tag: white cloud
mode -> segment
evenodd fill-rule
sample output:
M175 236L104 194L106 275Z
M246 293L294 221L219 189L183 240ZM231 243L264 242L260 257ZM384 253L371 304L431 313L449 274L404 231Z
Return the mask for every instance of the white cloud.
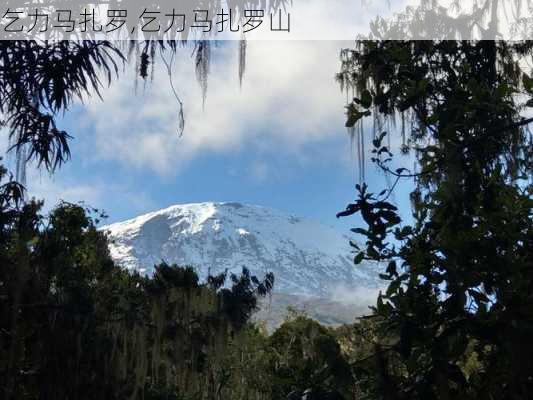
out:
M122 209L127 205L128 210L135 213L143 213L156 208L156 205L150 197L145 193L140 193L132 190L121 184L110 184L99 181L95 182L79 182L66 176L59 170L54 176L37 170L32 166L28 166L26 187L30 196L38 200L45 199L44 210L45 212L56 206L59 202L64 201L77 204L81 202L88 206L98 208L99 210L106 211Z
M373 288L361 286L353 287L344 286L340 285L333 290L332 300L335 301L346 304L352 304L369 306L375 306L378 296L380 291L385 291L386 287L386 283L383 283L382 287L375 287Z
M198 155L207 152L231 152L251 144L255 147L303 155L305 144L330 138L343 132L345 98L333 78L339 67L338 57L340 49L351 44L344 42L254 42L248 43L247 68L243 86L239 88L237 72L238 57L235 43L225 43L213 49L213 58L206 106L202 108L201 91L195 79L194 62L190 57L191 48L180 49L173 72L175 84L185 105L186 128L184 136L178 140L176 133L178 106L170 88L169 79L161 65L157 66L154 82L147 84L144 90L140 81L138 93L134 92L134 72L130 70L104 94L104 102L91 98L86 107L88 120L92 122L96 137L96 145L87 156L117 161L126 166L152 170L162 175L171 175Z

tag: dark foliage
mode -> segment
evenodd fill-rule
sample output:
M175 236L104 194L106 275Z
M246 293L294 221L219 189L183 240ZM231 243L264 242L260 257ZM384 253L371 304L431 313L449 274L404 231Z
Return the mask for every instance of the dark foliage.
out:
M114 264L109 255L106 233L96 229L94 220L82 206L62 203L46 218L40 214L41 203L16 204L22 188L9 180L0 189L0 392L4 399L46 399L143 398L145 394L158 399L166 393L182 396L201 393L211 399L217 391L218 368L229 350L231 338L243 329L256 305L256 297L268 294L272 287L272 276L261 282L244 269L242 276L233 276L231 288L216 290L200 282L193 268L158 265L152 279L129 273ZM203 383L207 376L214 380L210 384ZM6 172L3 168L0 172L3 183Z
M80 100L86 95L99 94L103 85L109 84L124 59L121 52L110 42L82 41L78 42L66 41L39 43L35 41L1 41L0 46L0 109L4 118L3 124L8 127L13 147L20 149L27 145L28 153L24 156L28 159L35 159L38 164L52 170L67 160L70 154L68 143L69 135L57 127L56 118L59 113L67 111L75 100Z
M332 331L313 320L302 316L298 316L280 326L268 339L268 344L271 354L266 368L272 380L272 399L284 398L289 394L298 395L302 398L314 398L319 395L323 396L336 392L348 398L353 397L353 388L354 382L351 370ZM307 394L303 393L307 390Z
M395 399L507 398L528 399L533 388L533 348L530 338L533 334L532 259L533 255L532 140L527 126L532 120L522 116L522 110L532 106L533 87L529 71L524 70L525 60L533 55L533 45L528 42L392 42L361 42L358 49L345 53L345 67L352 75L359 94L349 109L351 124L364 117L364 111L369 110L385 118L393 118L399 114L407 127L405 147L415 152L420 170L390 169L391 149L382 142L387 133L376 132L372 159L386 174L394 176L395 184L378 195L370 194L366 185L358 186L358 199L338 216L361 214L367 227L353 230L367 239L365 247L358 252L355 261L372 260L387 263L385 278L390 281L387 291L379 297L375 311L383 320L382 329L397 336L396 342L379 350L383 378L377 393L384 398ZM414 224L402 224L395 207L386 200L400 179L415 179L416 188L411 195ZM393 358L402 364L391 373L387 364Z

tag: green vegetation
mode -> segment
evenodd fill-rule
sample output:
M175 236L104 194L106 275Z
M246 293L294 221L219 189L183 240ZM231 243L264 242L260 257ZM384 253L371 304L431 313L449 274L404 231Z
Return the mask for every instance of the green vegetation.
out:
M0 199L0 300L0 388L3 398L10 399L179 398L248 398L240 394L243 388L234 381L241 376L226 369L231 357L240 357L251 334L247 334L246 322L256 306L257 297L266 295L272 289L273 277L268 275L262 282L244 270L241 276L231 276L230 284L222 289L225 276L214 277L204 284L199 283L197 274L190 268L160 265L151 279L126 272L114 264L109 255L106 235L95 228L96 217L91 217L82 206L62 203L45 218L39 212L41 204L34 202L17 204L21 188L11 181L1 186Z
M419 168L415 171L390 167L393 155L384 141L387 131L374 132L372 161L395 181L390 187L375 196L365 184L357 186L358 199L338 216L360 213L367 227L353 229L366 239L365 247L358 250L355 263L370 259L387 265L383 278L390 281L387 291L379 297L375 309L380 335L394 335L397 340L385 346L379 339L376 351L382 359L380 395L386 399L482 399L528 399L533 389L533 347L530 339L533 334L533 264L533 183L532 179L533 141L527 126L532 120L521 115L533 106L533 82L527 62L533 54L532 42L433 42L432 41L361 42L358 49L344 52L341 80L354 88L357 96L348 107L348 125L353 126L367 114L374 113L383 121L401 118L404 138L403 153L413 152ZM387 200L401 179L415 179L415 188L411 195L413 223L402 223L395 206Z
M354 257L356 265L366 259L384 264L389 287L378 299L373 314L348 327L326 328L300 314L288 320L271 335L248 322L260 296L268 295L274 282L271 275L260 281L246 270L239 276L212 277L202 284L191 268L159 264L152 279L125 272L110 260L105 234L95 228L100 215L79 205L60 204L47 216L41 215L41 203L23 200L23 188L0 169L0 395L7 399L266 399L302 398L308 388L320 399L530 399L533 392L533 183L532 179L533 143L526 112L533 106L533 77L527 66L533 54L532 42L398 41L366 41L343 53L341 80L356 96L348 107L347 127L354 128L372 114L376 119L371 160L393 179L392 185L376 195L363 183L357 186L358 199L338 216L361 214L366 226L353 229L367 240ZM53 116L67 109L73 100L101 87L95 79L99 70L111 78L122 56L109 43L54 44L42 49L33 43L10 42L0 45L0 106L16 148L29 152L22 155L52 170L68 158L67 134L54 127ZM393 157L385 122L401 121L402 153L415 155L417 170L391 167ZM399 181L413 178L412 223L403 222L389 199ZM58 69L58 58L73 60Z
M206 283L200 283L197 274L190 268L159 264L152 279L129 273L114 264L109 255L107 236L95 226L101 216L97 211L66 203L59 204L46 218L40 212L42 204L37 202L20 203L23 188L8 178L3 168L0 191L0 300L0 389L5 399L91 399L95 398L116 399L263 399L284 398L287 393L298 388L336 389L348 395L353 389L351 370L337 342L334 332L303 316L295 316L269 337L263 329L247 322L257 306L257 298L269 294L273 285L273 276L269 275L261 281L244 269L240 276L230 276L229 284L225 286L226 276L210 277Z

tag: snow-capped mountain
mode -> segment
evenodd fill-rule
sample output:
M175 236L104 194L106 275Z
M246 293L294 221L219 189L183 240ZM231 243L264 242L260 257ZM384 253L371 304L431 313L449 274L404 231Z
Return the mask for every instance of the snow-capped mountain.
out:
M264 207L234 203L215 203L210 202L174 206L129 220L104 227L108 232L112 243L110 249L112 257L125 268L138 270L149 275L154 265L164 261L170 264L193 265L201 277L226 271L239 273L244 266L260 278L267 272L273 272L275 277L275 291L281 293L332 298L337 293L348 288L375 288L380 284L376 269L367 265L354 266L352 249L349 245L349 239L332 228L311 220L301 218Z

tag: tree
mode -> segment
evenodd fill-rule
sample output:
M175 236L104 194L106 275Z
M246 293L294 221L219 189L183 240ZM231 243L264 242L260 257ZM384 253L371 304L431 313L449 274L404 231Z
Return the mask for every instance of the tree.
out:
M99 95L103 84L102 77L110 84L113 73L118 74L118 62L125 60L120 51L109 42L97 42L93 41L73 42L66 41L43 44L33 41L3 41L0 45L0 110L4 117L3 124L7 126L13 147L21 151L27 148L29 154L22 154L23 162L30 159L36 159L37 163L51 170L67 160L69 155L68 134L58 129L55 120L56 115L67 110L75 100L91 94L93 90Z
M51 172L68 160L70 153L68 142L71 136L57 126L57 116L68 111L75 101L83 101L84 97L96 95L101 97L103 88L111 83L112 78L118 78L124 63L133 60L139 77L147 81L153 76L155 61L162 62L169 77L169 86L176 98L177 112L177 131L180 137L185 129L185 116L182 102L173 83L172 69L178 47L191 41L190 27L177 36L162 40L151 38L140 41L121 41L95 40L91 35L77 36L78 40L59 40L53 36L43 40L2 40L0 46L0 125L8 128L11 147L17 154L17 178L24 182L26 162L33 160ZM212 48L210 39L203 37L199 40L193 40L192 57L195 63L196 77L202 89L202 96L205 104ZM245 72L246 40L244 34L238 47L239 57L238 75L241 83ZM243 18L243 10L254 7L255 2L232 0L227 5L236 12L235 18ZM71 0L53 0L48 5L58 10L72 9ZM273 0L266 5L258 2L263 9L276 10L286 6L287 0ZM220 3L216 1L205 1L202 6L212 15L220 11ZM33 8L32 2L6 0L6 6L13 9L25 5ZM159 1L158 4L143 4L142 8L172 10L174 5L169 3L167 9ZM197 5L192 2L183 6L190 16ZM142 19L136 18L134 24L142 24ZM112 0L104 3L119 6Z
M118 78L126 61L138 59L137 71L139 77L145 80L150 79L149 69L154 66L157 55L164 62L174 91L172 79L172 65L179 43L175 41L119 42L90 40L76 41L58 41L15 40L0 42L0 111L2 115L2 125L8 128L11 147L17 154L17 178L24 183L26 163L31 160L36 161L38 167L43 167L52 172L70 158L70 151L68 143L71 136L66 132L58 128L56 120L59 115L68 111L75 101L83 101L84 97L96 95L102 98L102 90L110 84L114 78ZM199 41L194 48L197 78L206 92L210 58L210 44L206 41ZM178 133L182 135L185 123L182 103L175 91L178 113ZM170 60L164 57L165 52L170 52Z
M366 184L357 186L358 199L338 216L347 216L360 213L368 227L354 230L366 238L366 245L355 258L356 263L366 259L387 264L384 278L390 281L387 291L379 296L374 312L386 321L383 329L398 333L398 341L384 352L392 352L401 359L405 372L395 375L382 390L382 397L403 399L500 398L527 399L533 387L533 347L530 338L533 333L532 260L533 253L532 180L533 142L527 126L533 119L522 116L533 104L533 82L525 62L533 53L531 42L459 41L364 41L343 54L343 74L350 77L357 95L348 108L348 125L352 126L372 112L386 119L400 116L406 137L403 151L414 151L419 168L415 171L390 168L392 150L382 142L389 132L374 132L372 162L395 179L394 184L377 195L370 192ZM387 200L401 179L414 179L417 188L411 193L413 224L403 224L395 206ZM477 367L473 370L464 366L472 362L474 356Z
M191 267L159 265L151 278L130 273L115 265L109 254L106 233L95 228L99 215L91 216L83 206L62 203L46 217L40 214L41 202L16 202L21 198L20 185L8 180L0 188L0 348L0 394L5 399L76 399L169 398L195 398L218 399L223 388L226 398L236 398L242 387L226 387L227 376L222 373L227 359L246 337L249 317L257 307L257 298L271 292L273 281L271 274L261 281L245 270L240 277L232 276L230 286L223 288L226 276L213 277L203 284ZM4 182L5 170L1 168L0 177ZM233 372L228 378L238 381Z
M429 0L420 0L390 17L384 18L379 16L370 23L368 39L375 40L488 40L526 40L530 37L533 27L530 13L532 4L531 0L520 1L510 0L480 0L468 2Z
M333 332L315 321L304 316L299 316L285 322L268 338L269 356L266 368L270 376L273 399L282 399L286 397L290 399L310 398L325 399L353 398L353 379L350 367L343 355ZM309 392L309 396L302 396L305 391ZM337 397L333 397L333 392L337 393ZM328 393L331 397L322 397Z

